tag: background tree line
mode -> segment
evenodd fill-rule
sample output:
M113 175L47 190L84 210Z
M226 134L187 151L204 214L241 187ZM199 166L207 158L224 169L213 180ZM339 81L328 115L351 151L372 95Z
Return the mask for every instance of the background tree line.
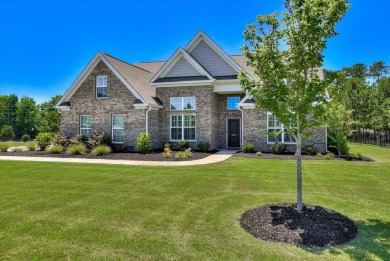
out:
M329 90L329 95L332 101L343 105L346 110L351 110L350 120L352 129L359 132L365 129L390 134L390 77L388 77L390 70L390 66L388 66L382 61L377 61L370 66L360 63L356 64L350 67L345 67L339 71L325 71L325 74L332 74L334 81Z
M8 95L0 95L0 123L1 129L7 129L7 133L11 128L14 134L14 138L19 139L25 134L28 134L32 139L40 132L60 132L60 115L54 107L61 97L60 95L56 95L46 102L39 104L32 98L24 96L19 99L17 95L13 94Z

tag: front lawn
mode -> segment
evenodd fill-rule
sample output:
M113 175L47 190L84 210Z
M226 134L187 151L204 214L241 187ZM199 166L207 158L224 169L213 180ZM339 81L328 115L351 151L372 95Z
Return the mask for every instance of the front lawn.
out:
M8 144L9 147L27 146L29 146L27 145L31 143L32 145L32 143L36 144L36 142L34 141L29 141L25 142L21 141L0 141L0 144Z
M242 158L233 158L221 163L203 166L179 167L140 167L79 164L0 161L0 259L128 259L159 260L163 259L184 260L301 260L390 259L390 149L353 145L352 152L360 152L375 159L378 155L379 162L316 161L303 161L304 202L329 208L348 216L358 222L358 236L349 243L336 247L307 249L257 240L240 227L238 219L246 210L270 203L295 202L295 162L290 160L261 160Z

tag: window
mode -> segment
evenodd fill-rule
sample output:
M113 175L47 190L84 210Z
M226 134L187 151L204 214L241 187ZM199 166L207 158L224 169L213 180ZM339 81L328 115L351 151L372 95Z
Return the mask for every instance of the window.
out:
M107 77L106 75L96 76L96 97L99 98L106 98L107 96Z
M89 115L81 115L80 118L80 134L82 134L89 138L91 138L92 134L92 117Z
M267 132L268 130L267 141L269 143L273 143L277 142L282 143L291 143L289 144L295 143L295 141L292 135L286 133L286 128L285 130L283 124L280 123L275 116L270 113L267 113ZM282 133L276 136L275 136L277 132L282 132Z
M196 97L171 97L170 100L170 105L171 111L180 110L195 110L196 106Z
M238 108L238 104L240 101L240 97L228 97L227 100L227 109L230 110L237 110Z
M124 115L113 115L112 118L112 142L115 143L123 143L124 141Z
M196 118L195 114L172 114L170 118L170 128L171 130L170 139L174 141L175 140L184 140L195 141L195 118Z

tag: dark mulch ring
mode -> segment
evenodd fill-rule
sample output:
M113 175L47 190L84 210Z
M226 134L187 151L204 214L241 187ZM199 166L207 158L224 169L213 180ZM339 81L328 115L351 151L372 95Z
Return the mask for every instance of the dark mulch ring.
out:
M63 152L59 154L52 154L46 151L34 151L12 152L0 152L0 156L15 156L38 157L48 157L71 158L76 158L99 159L122 160L128 160L151 161L187 161L196 160L200 159L205 158L217 152L217 151L202 152L198 151L192 151L192 157L182 159L174 158L177 151L173 151L171 158L163 158L163 150L156 150L146 154L141 154L137 152L115 153L107 154L109 155L96 156L90 153L86 153L82 155L70 155Z
M235 154L232 156L237 157L253 158L262 159L273 159L292 160L296 160L297 157L292 153L280 154L275 154L263 152L261 156L257 156L256 153L247 153L239 152ZM326 157L325 159L325 155L319 156L302 155L302 159L305 160L339 160L356 161L360 161L373 162L374 160L370 158L365 156L360 160L360 159L351 158L347 158L341 157L343 158L336 157L327 159Z
M301 213L298 213L295 208L297 204L283 203L278 204L266 205L255 209L249 210L243 214L240 220L241 226L248 232L259 239L276 242L280 242L303 247L321 247L339 245L347 242L354 238L357 234L357 227L355 223L345 216L336 212L319 206L305 205Z

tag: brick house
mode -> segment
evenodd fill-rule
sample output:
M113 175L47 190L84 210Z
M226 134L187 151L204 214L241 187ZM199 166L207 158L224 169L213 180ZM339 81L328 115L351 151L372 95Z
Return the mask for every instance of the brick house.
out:
M241 89L237 77L240 70L244 70L250 77L256 79L251 68L246 65L246 58L241 55L229 55L201 31L183 48L179 48L168 61L148 62L130 64L99 51L63 96L56 106L61 115L61 131L69 136L80 133L90 136L94 132L106 132L112 136L113 143L135 149L137 135L144 131L150 133L154 148L159 148L164 141L188 140L195 149L198 142L210 142L213 149L239 148L243 142L249 141L254 143L257 150L268 151L274 141L272 136L264 136L263 130L277 131L284 128L271 113L255 107L254 100ZM326 152L326 127L314 129L315 135L305 141L304 144L315 144L319 151ZM294 140L288 134L283 134L277 138L287 145L290 152L295 150Z

